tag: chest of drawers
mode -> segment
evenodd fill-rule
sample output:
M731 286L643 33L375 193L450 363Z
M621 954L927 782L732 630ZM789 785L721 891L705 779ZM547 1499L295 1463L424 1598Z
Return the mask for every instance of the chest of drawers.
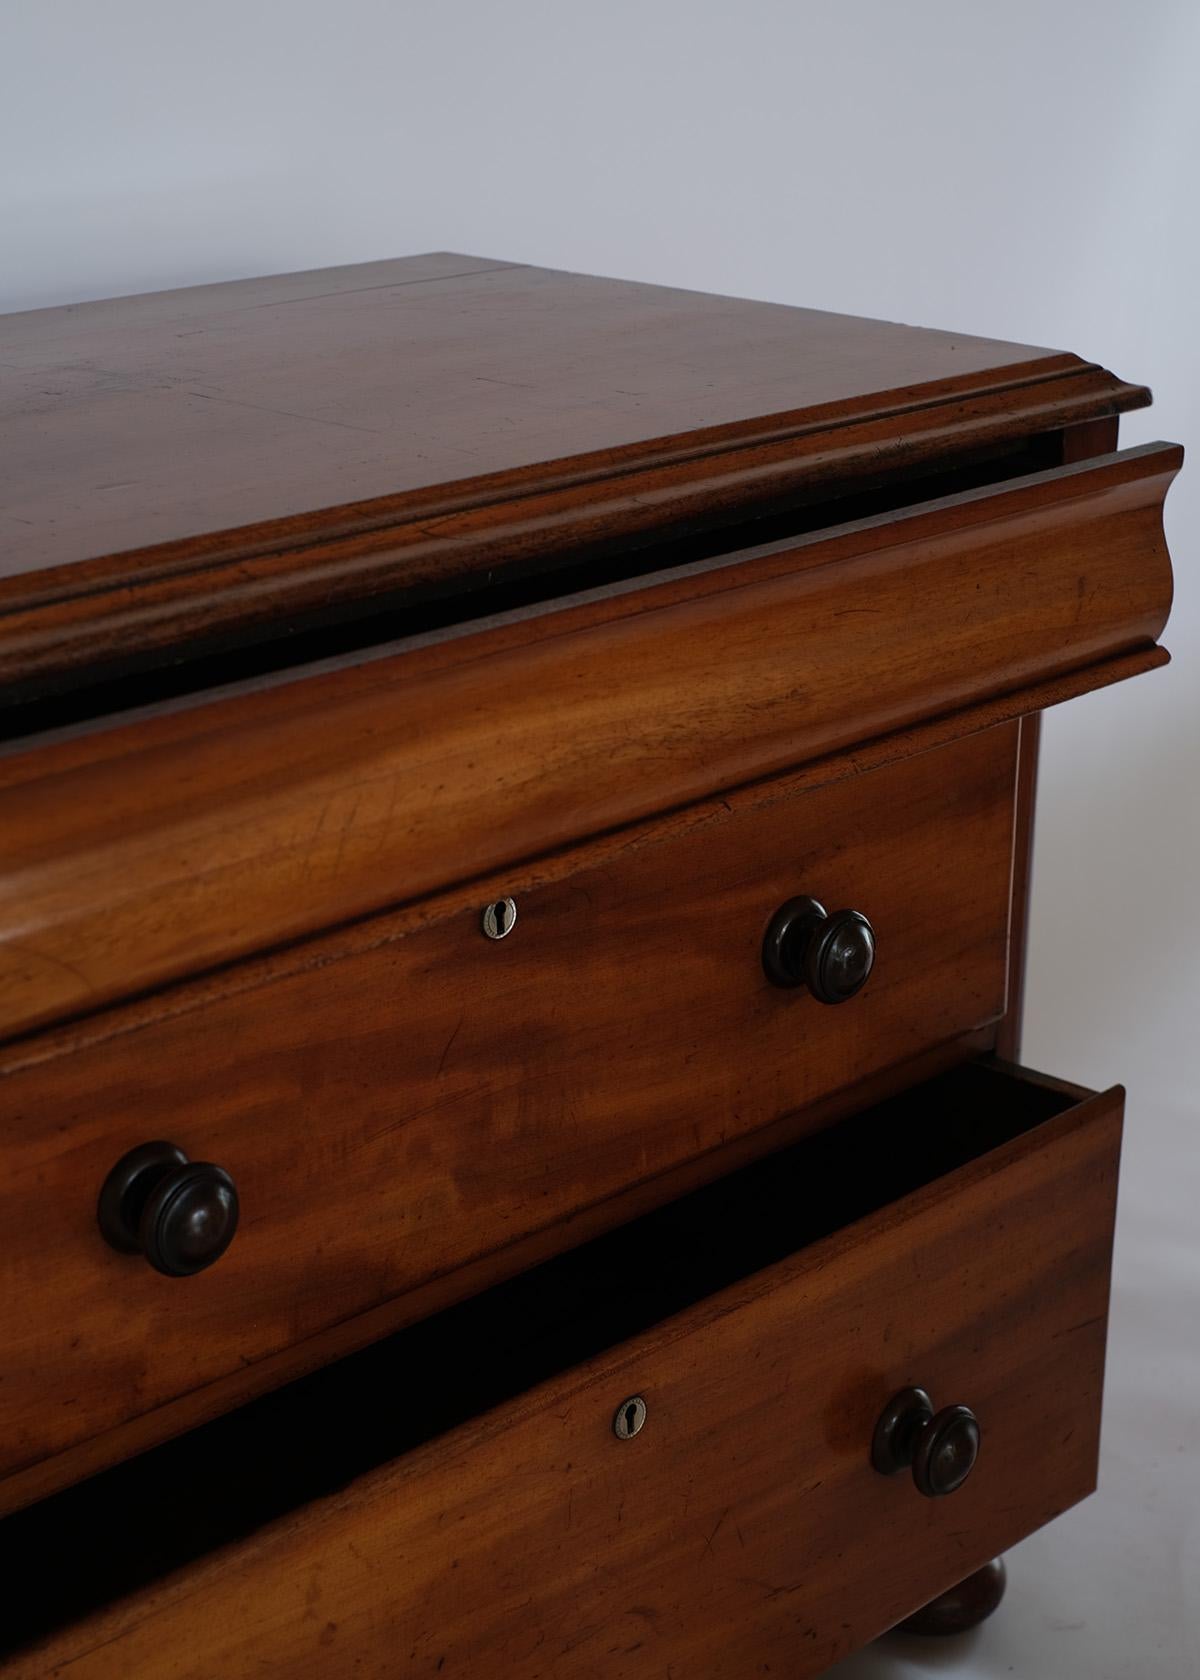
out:
M1070 354L441 254L35 313L0 322L7 436L0 576L0 1109L3 1354L0 1391L0 1545L12 1602L3 1671L22 1676L614 1676L812 1674L918 1610L933 1627L978 1620L999 1597L994 1556L1088 1493L1095 1479L1122 1093L1093 1094L1016 1066L1039 713L1047 706L1160 665L1171 584L1160 516L1179 448L1117 449L1117 415L1149 396Z

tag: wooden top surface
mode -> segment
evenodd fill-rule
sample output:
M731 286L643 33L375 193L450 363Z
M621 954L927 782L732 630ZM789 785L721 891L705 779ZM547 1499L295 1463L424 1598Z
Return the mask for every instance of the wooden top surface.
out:
M898 392L950 379L963 389L1069 365L1074 359L1026 346L780 306L447 255L427 256L28 312L0 320L4 428L0 570L8 575L333 506L631 446L871 398L890 404Z
M931 432L1018 432L1135 406L1148 396L1072 355L957 334L449 254L436 254L0 316L0 648L8 659L0 678L51 663L90 633L115 647L139 636L162 640L250 617L394 587L411 569L491 565L482 536L535 520L555 526L547 542L569 543L612 518L616 485L628 509L649 489L666 500L718 478L752 474L756 493L780 488L814 438L852 430L871 459ZM127 588L151 592L136 603L102 598ZM414 561L414 543L446 554Z

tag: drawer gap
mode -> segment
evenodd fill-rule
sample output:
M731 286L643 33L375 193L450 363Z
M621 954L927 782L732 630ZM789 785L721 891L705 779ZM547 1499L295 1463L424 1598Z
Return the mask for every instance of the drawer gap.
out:
M0 1522L0 1566L7 1591L0 1650L11 1651L293 1510L344 1487L359 1476L970 1163L1074 1107L1087 1094L989 1061L962 1065L479 1295Z
M384 593L325 602L318 608L157 648L151 646L106 662L100 657L1 688L0 742L13 741L221 690L226 693L307 668L395 651L398 642L462 627L498 615L543 609L557 601L736 556L744 550L884 514L1046 470L1061 462L1061 434L1046 433L961 453L938 470L897 469L857 478L840 493L800 494L748 510L744 503L724 519L691 520L528 559L511 558L479 571L429 576Z

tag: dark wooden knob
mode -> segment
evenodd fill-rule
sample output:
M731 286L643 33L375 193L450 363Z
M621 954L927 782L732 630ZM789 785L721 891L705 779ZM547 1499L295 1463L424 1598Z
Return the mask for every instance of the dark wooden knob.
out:
M169 1276L189 1276L208 1268L225 1253L235 1235L239 1214L238 1192L228 1172L209 1162L192 1162L180 1147L160 1141L139 1145L122 1157L106 1178L98 1200L97 1219L106 1242L122 1253L141 1253L157 1271Z
M872 1444L872 1466L882 1474L891 1475L910 1466L917 1490L926 1497L942 1497L960 1488L976 1464L980 1443L980 1426L973 1412L966 1405L954 1404L935 1412L927 1391L916 1387L899 1391L887 1405L877 1424Z
M773 984L783 987L805 986L820 1001L827 1004L844 1003L862 989L873 968L876 949L874 931L866 916L855 910L828 912L818 900L806 895L789 900L773 915L763 945L763 968Z

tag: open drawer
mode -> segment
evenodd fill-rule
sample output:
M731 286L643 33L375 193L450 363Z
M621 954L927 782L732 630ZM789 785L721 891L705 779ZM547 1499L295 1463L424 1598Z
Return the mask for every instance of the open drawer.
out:
M262 1672L333 1679L374 1674L527 1680L658 1680L668 1673L745 1680L768 1671L813 1676L1090 1492L1095 1482L1122 1101L1119 1088L1099 1096L999 1063L964 1065L138 1459L0 1524L11 1676L194 1680ZM922 1497L916 1471L885 1475L871 1464L879 1421L894 1396L913 1385L972 1410L980 1428L977 1463L950 1497ZM910 1439L928 1488L954 1480L963 1440L939 1452L928 1425Z

